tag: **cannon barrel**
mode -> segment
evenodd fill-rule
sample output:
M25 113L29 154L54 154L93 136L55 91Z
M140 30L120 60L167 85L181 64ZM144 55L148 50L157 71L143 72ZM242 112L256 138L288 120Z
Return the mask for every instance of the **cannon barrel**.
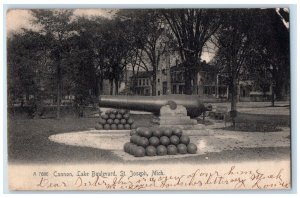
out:
M102 95L99 99L99 106L102 107L116 108L132 110L154 112L152 113L159 114L161 107L165 105L170 101L172 101L179 105L183 105L187 110L187 114L192 117L196 117L201 115L205 111L211 110L209 106L205 106L198 96L190 95L173 95L151 96L122 96Z

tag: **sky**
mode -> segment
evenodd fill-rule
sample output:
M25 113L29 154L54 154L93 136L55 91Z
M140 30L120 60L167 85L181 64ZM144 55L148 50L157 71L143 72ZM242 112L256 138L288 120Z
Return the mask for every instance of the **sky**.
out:
M8 10L6 18L7 35L8 35L12 33L20 31L23 28L35 30L38 30L38 27L33 26L30 21L34 18L33 17L30 13L30 11L25 9L10 9L12 10ZM101 16L105 17L110 18L112 17L116 10L108 9L75 9L73 13L77 16L84 16L88 17L95 16ZM201 58L201 59L207 61L205 62L210 62L214 56L214 53L203 52Z

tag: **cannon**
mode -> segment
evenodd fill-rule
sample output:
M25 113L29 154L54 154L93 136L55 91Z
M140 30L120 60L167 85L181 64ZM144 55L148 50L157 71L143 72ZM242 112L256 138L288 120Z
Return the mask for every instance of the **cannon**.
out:
M158 115L161 107L165 105L170 104L176 109L176 104L184 106L187 110L187 115L193 117L200 116L203 112L207 111L211 111L211 105L204 105L205 101L201 100L198 96L192 95L172 95L150 96L121 96L102 95L99 99L99 106L101 107L116 108L141 111L146 111L151 112Z

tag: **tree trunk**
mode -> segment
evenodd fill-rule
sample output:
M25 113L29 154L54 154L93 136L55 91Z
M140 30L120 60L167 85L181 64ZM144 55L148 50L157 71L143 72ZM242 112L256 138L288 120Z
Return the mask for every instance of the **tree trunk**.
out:
M156 66L153 66L153 76L152 74L153 78L151 85L152 83L152 96L156 96L156 87L157 81L156 83L157 78L156 71L157 73L157 69Z
M95 76L95 80L94 91L96 97L100 96L99 95L99 77L97 76Z
M60 106L61 108L61 87L62 89L61 82L62 84L61 69L60 61L59 59L57 66L57 105L56 118L59 119L60 119L60 112L61 114L60 110L61 112Z
M232 121L233 127L235 130L236 119L237 107L236 109L237 103L237 89L238 89L237 85L237 81L234 77L232 80L232 85L231 89L232 87L231 100L231 110L230 114Z
M192 95L193 90L191 82L191 74L189 69L186 69L185 72L185 87L184 94L191 95Z
M117 79L115 79L115 95L118 95L119 93L119 80Z
M113 95L113 87L114 83L113 79L111 79L109 80L110 84L110 95Z
M185 87L184 94L191 95L193 94L193 90L192 83L191 84L192 78L193 68L196 64L197 60L193 58L195 57L193 57L192 56L188 58L185 64L185 68L184 73L185 77L184 82L185 80Z
M99 90L99 95L101 95L103 91L103 79L104 78L100 77L100 81Z
M274 87L272 84L271 89L271 106L274 107L275 105L275 94Z

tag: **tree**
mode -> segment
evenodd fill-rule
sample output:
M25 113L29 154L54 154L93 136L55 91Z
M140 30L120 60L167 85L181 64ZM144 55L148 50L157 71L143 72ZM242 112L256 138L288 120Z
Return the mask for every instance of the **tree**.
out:
M221 72L227 75L229 83L229 89L231 97L231 115L234 128L235 126L235 120L237 113L238 89L239 82L241 75L247 71L247 67L251 61L253 56L254 58L257 53L257 49L255 47L257 43L257 40L254 35L256 34L255 23L255 15L257 15L257 10L237 9L232 10L228 10L226 13L226 17L222 26L222 29L217 33L219 34L214 35L217 40L218 50L216 54L216 61L217 65L219 65Z
M167 9L162 11L163 14L176 38L178 46L178 50L184 67L185 67L185 94L192 94L193 92L192 82L191 81L193 76L192 75L197 73L198 67L200 62L200 58L204 47L209 40L216 32L220 28L222 19L222 11L215 9Z
M253 29L252 40L255 40L255 46L252 46L253 52L253 56L247 59L248 67L247 65L248 74L252 74L253 78L263 93L269 91L271 86L271 103L273 107L276 99L281 99L284 94L282 92L289 84L290 61L289 56L290 56L289 43L289 31L282 20L276 9L264 9L262 10L255 10L255 14L251 17L255 20L253 20L253 27L250 29Z
M68 38L72 35L71 18L73 14L73 10L53 9L55 10L30 10L34 18L33 24L41 27L39 34L44 35L47 40L47 46L51 51L51 58L53 58L55 62L56 78L56 82L57 86L56 90L57 110L56 116L58 120L60 117L60 110L62 94L63 70L63 63L64 59L68 58L68 53L69 49Z
M47 66L51 61L47 57L48 50L44 48L45 41L44 37L37 33L30 31L24 30L18 34L14 34L9 37L7 43L8 57L8 86L9 104L13 104L17 101L21 101L21 107L24 103L23 97L25 96L28 102L30 96L32 95L39 108L42 104L42 98L48 90L45 89L47 78L48 71Z
M115 94L118 94L119 90L119 84L123 74L128 62L128 60L132 54L132 50L135 50L136 39L134 34L132 30L132 26L129 25L127 21L123 21L119 18L115 18L109 21L103 27L102 36L102 46L104 57L103 61L107 69L105 74L110 81L110 86L111 84L110 91L113 95L113 85L115 85Z
M138 57L140 61L135 61L135 64L147 71L152 71L152 83L151 81L152 89L152 95L156 95L157 71L163 55L167 52L168 48L168 44L171 40L171 36L168 31L166 27L164 18L161 14L160 10L146 9L141 10L122 10L118 13L118 17L131 24L133 33L136 39L136 47L133 55ZM135 65L132 67L135 68Z
M290 60L289 37L289 29L285 25L280 16L275 9L269 9L265 10L260 10L259 16L265 20L259 20L257 26L262 31L258 31L257 35L257 39L259 43L261 56L257 56L261 59L261 64L256 69L262 73L266 72L268 74L264 74L268 77L268 81L269 81L272 88L272 95L271 100L272 106L274 106L275 100L275 95L278 100L282 99L284 87L288 87L290 82ZM280 12L284 17L288 22L288 13L280 9Z

